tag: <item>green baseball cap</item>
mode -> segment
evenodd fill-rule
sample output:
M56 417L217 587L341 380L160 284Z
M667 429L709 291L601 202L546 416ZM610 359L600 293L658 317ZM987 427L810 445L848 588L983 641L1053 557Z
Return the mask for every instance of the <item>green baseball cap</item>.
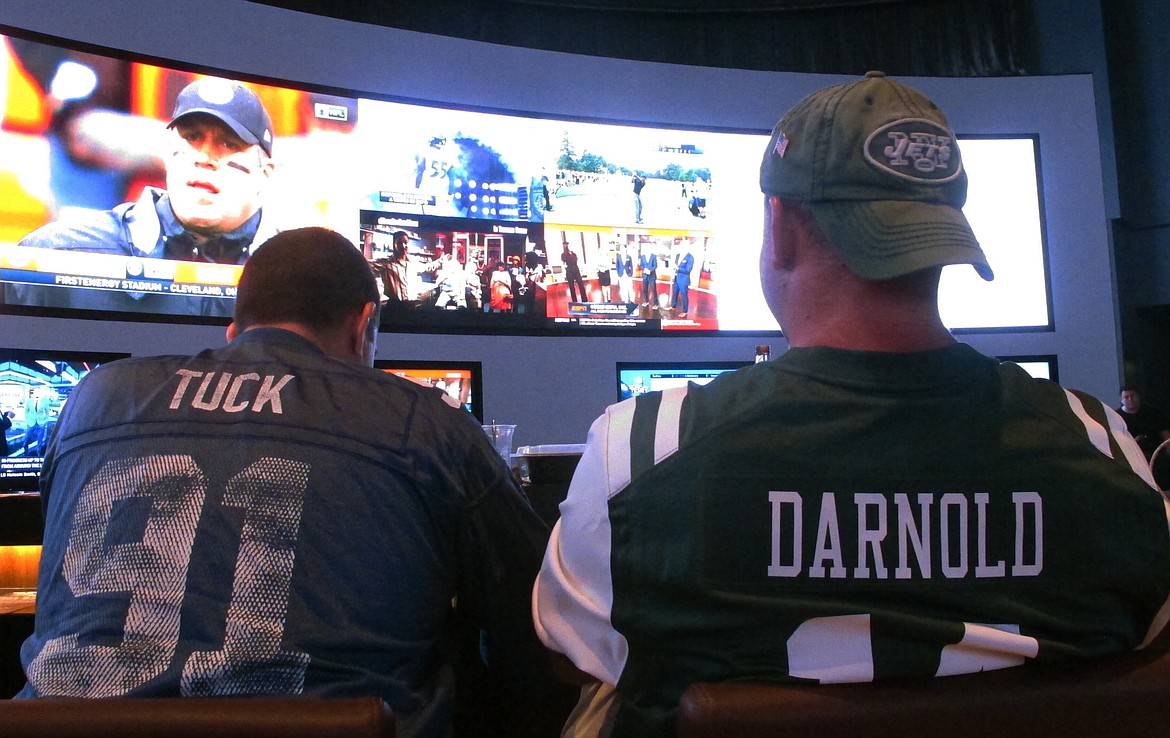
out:
M764 193L805 203L831 244L852 272L866 279L882 280L945 264L971 264L985 281L993 279L993 272L962 210L967 191L967 179L958 145L942 111L920 92L887 78L883 72L868 72L864 79L820 90L796 105L776 125L761 165L760 184Z

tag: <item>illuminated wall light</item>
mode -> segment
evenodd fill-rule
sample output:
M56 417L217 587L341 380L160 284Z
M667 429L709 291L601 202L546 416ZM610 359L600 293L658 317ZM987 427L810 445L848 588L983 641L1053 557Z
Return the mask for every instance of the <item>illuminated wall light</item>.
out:
M0 588L31 589L36 587L38 566L42 547L38 545L10 545L0 547Z

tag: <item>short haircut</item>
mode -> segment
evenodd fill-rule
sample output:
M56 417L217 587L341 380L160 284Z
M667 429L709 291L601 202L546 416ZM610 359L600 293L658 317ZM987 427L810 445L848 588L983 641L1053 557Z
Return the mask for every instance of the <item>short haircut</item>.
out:
M239 283L234 315L237 329L242 331L255 326L283 323L296 323L317 331L326 331L338 328L352 315L361 311L368 302L378 305L379 299L376 282L368 263L357 248L340 234L325 228L312 227L284 231L266 241L246 261Z

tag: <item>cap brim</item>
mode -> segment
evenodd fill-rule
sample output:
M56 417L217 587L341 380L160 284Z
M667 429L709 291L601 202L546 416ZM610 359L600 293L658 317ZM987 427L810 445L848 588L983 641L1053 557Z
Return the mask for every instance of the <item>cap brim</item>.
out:
M953 264L971 264L984 280L993 280L994 274L966 218L960 209L947 205L915 201L832 201L808 203L819 226L851 271L864 278L875 280L889 279L932 267Z
M219 120L229 127L241 140L250 145L260 144L259 139L233 118L218 110L206 108L191 108L174 117L168 125L168 128L172 126L178 121L185 117L195 114L204 114L209 115Z

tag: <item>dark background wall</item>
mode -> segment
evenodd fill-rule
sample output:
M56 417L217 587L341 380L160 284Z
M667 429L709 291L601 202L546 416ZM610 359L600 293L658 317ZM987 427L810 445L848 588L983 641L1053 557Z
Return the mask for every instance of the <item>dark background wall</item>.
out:
M1084 153L1102 158L1107 215L1112 221L1114 272L1100 279L1116 279L1126 383L1140 385L1149 403L1170 409L1170 170L1170 148L1160 134L1170 128L1170 104L1162 91L1170 74L1170 7L1162 0L729 0L719 3L690 0L333 0L326 10L311 0L264 0L267 4L393 27L502 44L649 61L783 71L858 74L875 67L896 75L968 76L1092 74L1098 105L1101 151Z

